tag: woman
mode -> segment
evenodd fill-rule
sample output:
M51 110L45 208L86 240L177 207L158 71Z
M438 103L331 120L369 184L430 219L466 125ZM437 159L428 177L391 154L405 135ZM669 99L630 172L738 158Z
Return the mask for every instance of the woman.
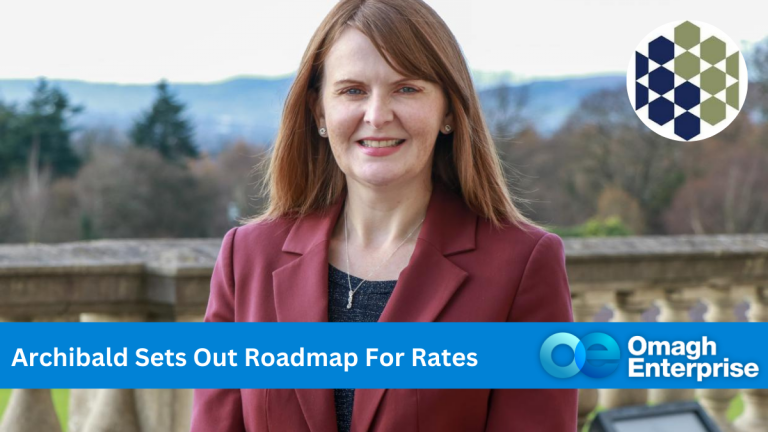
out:
M213 275L206 321L377 321L381 322L438 321L573 321L561 239L529 223L513 205L460 48L447 26L430 7L418 0L343 0L330 12L311 39L287 99L268 172L269 207L263 215L227 233ZM240 390L196 390L191 428L195 431L398 431L573 431L576 427L577 390L244 389Z

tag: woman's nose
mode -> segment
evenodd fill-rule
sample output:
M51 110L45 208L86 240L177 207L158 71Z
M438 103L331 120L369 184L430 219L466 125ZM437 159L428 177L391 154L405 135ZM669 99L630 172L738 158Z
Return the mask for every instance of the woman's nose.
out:
M392 121L394 117L394 113L390 104L390 99L388 95L374 94L369 100L369 102L366 108L365 118L365 122L369 124L376 129L380 129L388 123Z

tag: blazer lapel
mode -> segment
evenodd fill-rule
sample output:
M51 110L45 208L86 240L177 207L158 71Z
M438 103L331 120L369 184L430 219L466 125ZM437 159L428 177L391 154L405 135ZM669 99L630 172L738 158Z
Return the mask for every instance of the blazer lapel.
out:
M296 259L273 272L273 285L276 313L279 322L328 322L328 242L344 201L344 195L337 202L322 214L306 216L295 223L283 245L283 252L298 255ZM304 416L311 432L336 432L337 428L334 401L334 393L332 389L294 389Z
M477 216L466 207L459 197L451 193L440 183L436 181L422 228L419 234L414 251L407 266L400 274L395 288L378 322L431 322L436 320L468 274L446 257L457 253L474 250L477 221Z
M446 256L475 249L477 222L477 216L468 209L459 196L450 193L440 182L435 182L427 213L414 250L408 265L401 273L395 288L378 322L434 322L469 274L454 264ZM352 431L357 432L369 431L386 389L356 389L355 394L355 402L353 406Z
M446 257L454 254L474 250L478 216L470 211L459 196L449 191L439 182L435 182L424 222L408 265L401 273L394 290L378 322L428 322L435 321L468 275ZM306 216L295 223L283 246L283 252L300 255L296 259L273 272L274 296L278 322L328 322L328 242L343 205L345 194L342 194L334 205L321 214ZM311 432L336 432L336 420L332 389L295 389ZM352 422L353 432L368 431L375 417L376 412L386 389L358 389L355 393Z
M344 193L336 202L323 213L308 215L295 222L284 243L282 252L297 256L295 260L273 271L273 285L276 313L279 322L328 322L328 243L344 201Z

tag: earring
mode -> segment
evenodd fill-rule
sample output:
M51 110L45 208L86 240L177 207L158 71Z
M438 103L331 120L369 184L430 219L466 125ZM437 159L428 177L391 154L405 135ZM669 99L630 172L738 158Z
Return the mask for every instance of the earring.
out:
M452 127L449 125L445 125L445 129L446 133L450 133L452 131Z
M324 137L326 136L326 128L323 127L319 129L319 134Z

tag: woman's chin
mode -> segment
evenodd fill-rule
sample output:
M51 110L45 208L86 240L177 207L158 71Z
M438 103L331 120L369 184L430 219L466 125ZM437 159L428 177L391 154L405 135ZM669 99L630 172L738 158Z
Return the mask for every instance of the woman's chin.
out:
M383 172L378 172L374 173L366 173L363 175L357 176L356 180L362 184L371 187L377 187L377 188L390 186L402 183L405 179L401 173Z

